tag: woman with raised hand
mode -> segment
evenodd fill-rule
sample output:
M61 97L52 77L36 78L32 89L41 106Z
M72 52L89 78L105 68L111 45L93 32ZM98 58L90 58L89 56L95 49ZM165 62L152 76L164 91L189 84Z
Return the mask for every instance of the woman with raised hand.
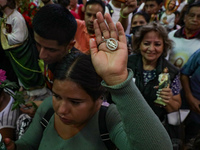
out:
M54 78L52 101L46 100L41 104L36 113L32 123L27 131L22 138L14 143L8 139L4 140L8 150L20 149L35 149L39 150L50 149L65 149L78 150L82 149L87 150L104 150L108 149L105 145L100 136L98 118L101 124L101 118L98 117L101 106L104 89L108 90L111 93L113 100L116 104L112 104L108 107L105 119L110 138L117 148L121 150L146 149L151 150L168 150L172 149L171 143L166 131L140 93L132 80L133 74L131 70L127 69L127 61L128 55L124 30L121 24L117 23L115 27L109 14L103 16L98 11L97 18L94 22L96 41L90 40L91 53L91 57L83 54L79 56L75 56L70 53L57 67ZM48 124L43 131L40 120L52 106L55 112L50 119ZM104 21L104 16L106 21L107 25Z

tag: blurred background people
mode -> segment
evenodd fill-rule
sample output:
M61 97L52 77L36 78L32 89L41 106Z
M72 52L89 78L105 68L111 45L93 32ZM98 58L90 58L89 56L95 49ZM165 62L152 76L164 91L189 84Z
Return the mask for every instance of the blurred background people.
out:
M170 31L173 29L175 22L175 14L173 13L175 10L176 4L176 0L170 0L167 5L167 8L166 9L162 14L160 18L160 23L165 27L166 27L167 30Z
M160 13L162 9L163 3L163 1L161 0L145 0L144 3L141 4L137 11L145 11L150 17L150 22L153 21L159 21L160 19Z
M71 11L71 10L77 14L81 20L84 20L84 5L82 4L78 4L78 0L70 0L69 10Z
M89 42L91 38L95 38L94 32L94 28L93 24L95 19L96 19L96 14L97 12L101 12L103 15L105 12L105 4L101 1L103 0L90 0L86 2L85 7L85 14L84 21L76 19L77 23L77 30L74 38L76 42L74 46L76 48L82 52L88 54L90 53L90 49Z
M170 50L169 61L177 67L180 68L186 63L189 58L194 52L200 48L200 43L199 45L200 39L200 1L197 2L193 3L188 7L188 8L184 16L184 21L185 25L180 28L180 29L172 31L168 35L170 39L174 41L174 45L171 51Z

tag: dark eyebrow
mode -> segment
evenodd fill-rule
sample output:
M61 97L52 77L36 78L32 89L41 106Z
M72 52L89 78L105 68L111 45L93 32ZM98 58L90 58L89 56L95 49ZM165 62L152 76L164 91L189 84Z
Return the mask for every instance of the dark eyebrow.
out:
M54 50L58 50L54 48L44 47L45 49ZM42 45L40 44L39 44L36 40L35 43L40 46Z
M67 97L68 100L73 100L80 101L84 101L86 99L73 98ZM52 94L57 96L61 96L60 95L53 91L53 88L52 90Z

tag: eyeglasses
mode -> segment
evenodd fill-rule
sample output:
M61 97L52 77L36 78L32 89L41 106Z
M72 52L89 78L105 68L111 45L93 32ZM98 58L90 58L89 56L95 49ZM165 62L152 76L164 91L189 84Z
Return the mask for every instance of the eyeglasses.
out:
M200 21L200 14L189 13L188 16L190 19L194 18L196 16L198 21L199 19Z

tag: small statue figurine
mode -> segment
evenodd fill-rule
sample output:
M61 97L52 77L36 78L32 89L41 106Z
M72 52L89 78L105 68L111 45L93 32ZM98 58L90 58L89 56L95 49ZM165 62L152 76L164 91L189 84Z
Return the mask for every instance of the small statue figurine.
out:
M158 88L158 90L163 88L167 88L165 87L169 86L170 82L170 76L168 72L168 68L166 68L168 67L164 68L163 73L160 74L158 78L159 83ZM166 106L166 103L161 100L163 99L159 96L157 96L157 99L153 102L160 106Z

